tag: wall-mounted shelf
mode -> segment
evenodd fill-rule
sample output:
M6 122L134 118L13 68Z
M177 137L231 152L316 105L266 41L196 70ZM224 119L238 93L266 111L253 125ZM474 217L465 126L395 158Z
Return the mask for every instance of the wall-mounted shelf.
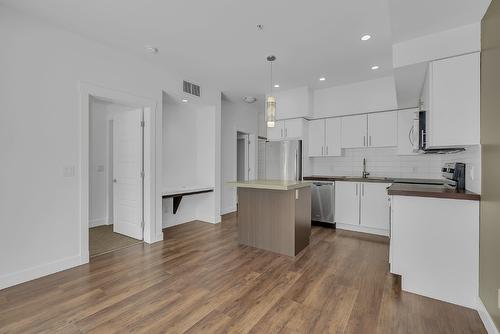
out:
M212 192L214 191L214 187L181 187L179 188L168 188L164 190L162 194L162 198L173 198L173 214L177 214L176 213L183 197L184 196L193 195Z

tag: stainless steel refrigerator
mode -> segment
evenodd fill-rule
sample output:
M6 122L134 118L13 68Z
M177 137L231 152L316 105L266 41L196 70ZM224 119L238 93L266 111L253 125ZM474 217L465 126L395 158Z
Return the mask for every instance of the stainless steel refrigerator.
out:
M259 160L264 159L264 161L259 161L260 164L264 164L259 169L265 175L259 175L259 179L282 180L302 180L302 140L287 140L285 141L267 141L259 145L259 149L263 149L265 152L259 152Z

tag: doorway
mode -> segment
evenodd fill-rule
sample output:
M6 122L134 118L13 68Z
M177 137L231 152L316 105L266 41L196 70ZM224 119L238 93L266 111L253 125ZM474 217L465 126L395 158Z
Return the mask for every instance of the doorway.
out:
M144 234L144 111L139 107L101 98L91 97L89 108L89 243L89 255L92 257L134 245L142 242Z
M249 163L249 134L241 132L237 132L237 181L248 181L250 168Z

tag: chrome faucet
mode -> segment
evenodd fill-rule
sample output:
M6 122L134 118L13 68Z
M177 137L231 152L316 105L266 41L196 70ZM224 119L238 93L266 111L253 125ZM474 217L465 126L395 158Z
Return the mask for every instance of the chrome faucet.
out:
M362 178L367 178L368 175L370 175L370 173L366 171L366 160L367 159L363 158L363 167Z

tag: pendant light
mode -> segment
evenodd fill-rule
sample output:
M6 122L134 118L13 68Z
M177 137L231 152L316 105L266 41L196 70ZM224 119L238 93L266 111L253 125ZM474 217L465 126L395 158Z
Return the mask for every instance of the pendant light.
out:
M266 115L267 127L269 128L273 128L275 127L276 115L276 97L272 95L273 80L272 73L273 75L272 69L272 65L276 58L276 57L272 55L267 57L267 61L269 62L270 66L270 93L266 98Z

